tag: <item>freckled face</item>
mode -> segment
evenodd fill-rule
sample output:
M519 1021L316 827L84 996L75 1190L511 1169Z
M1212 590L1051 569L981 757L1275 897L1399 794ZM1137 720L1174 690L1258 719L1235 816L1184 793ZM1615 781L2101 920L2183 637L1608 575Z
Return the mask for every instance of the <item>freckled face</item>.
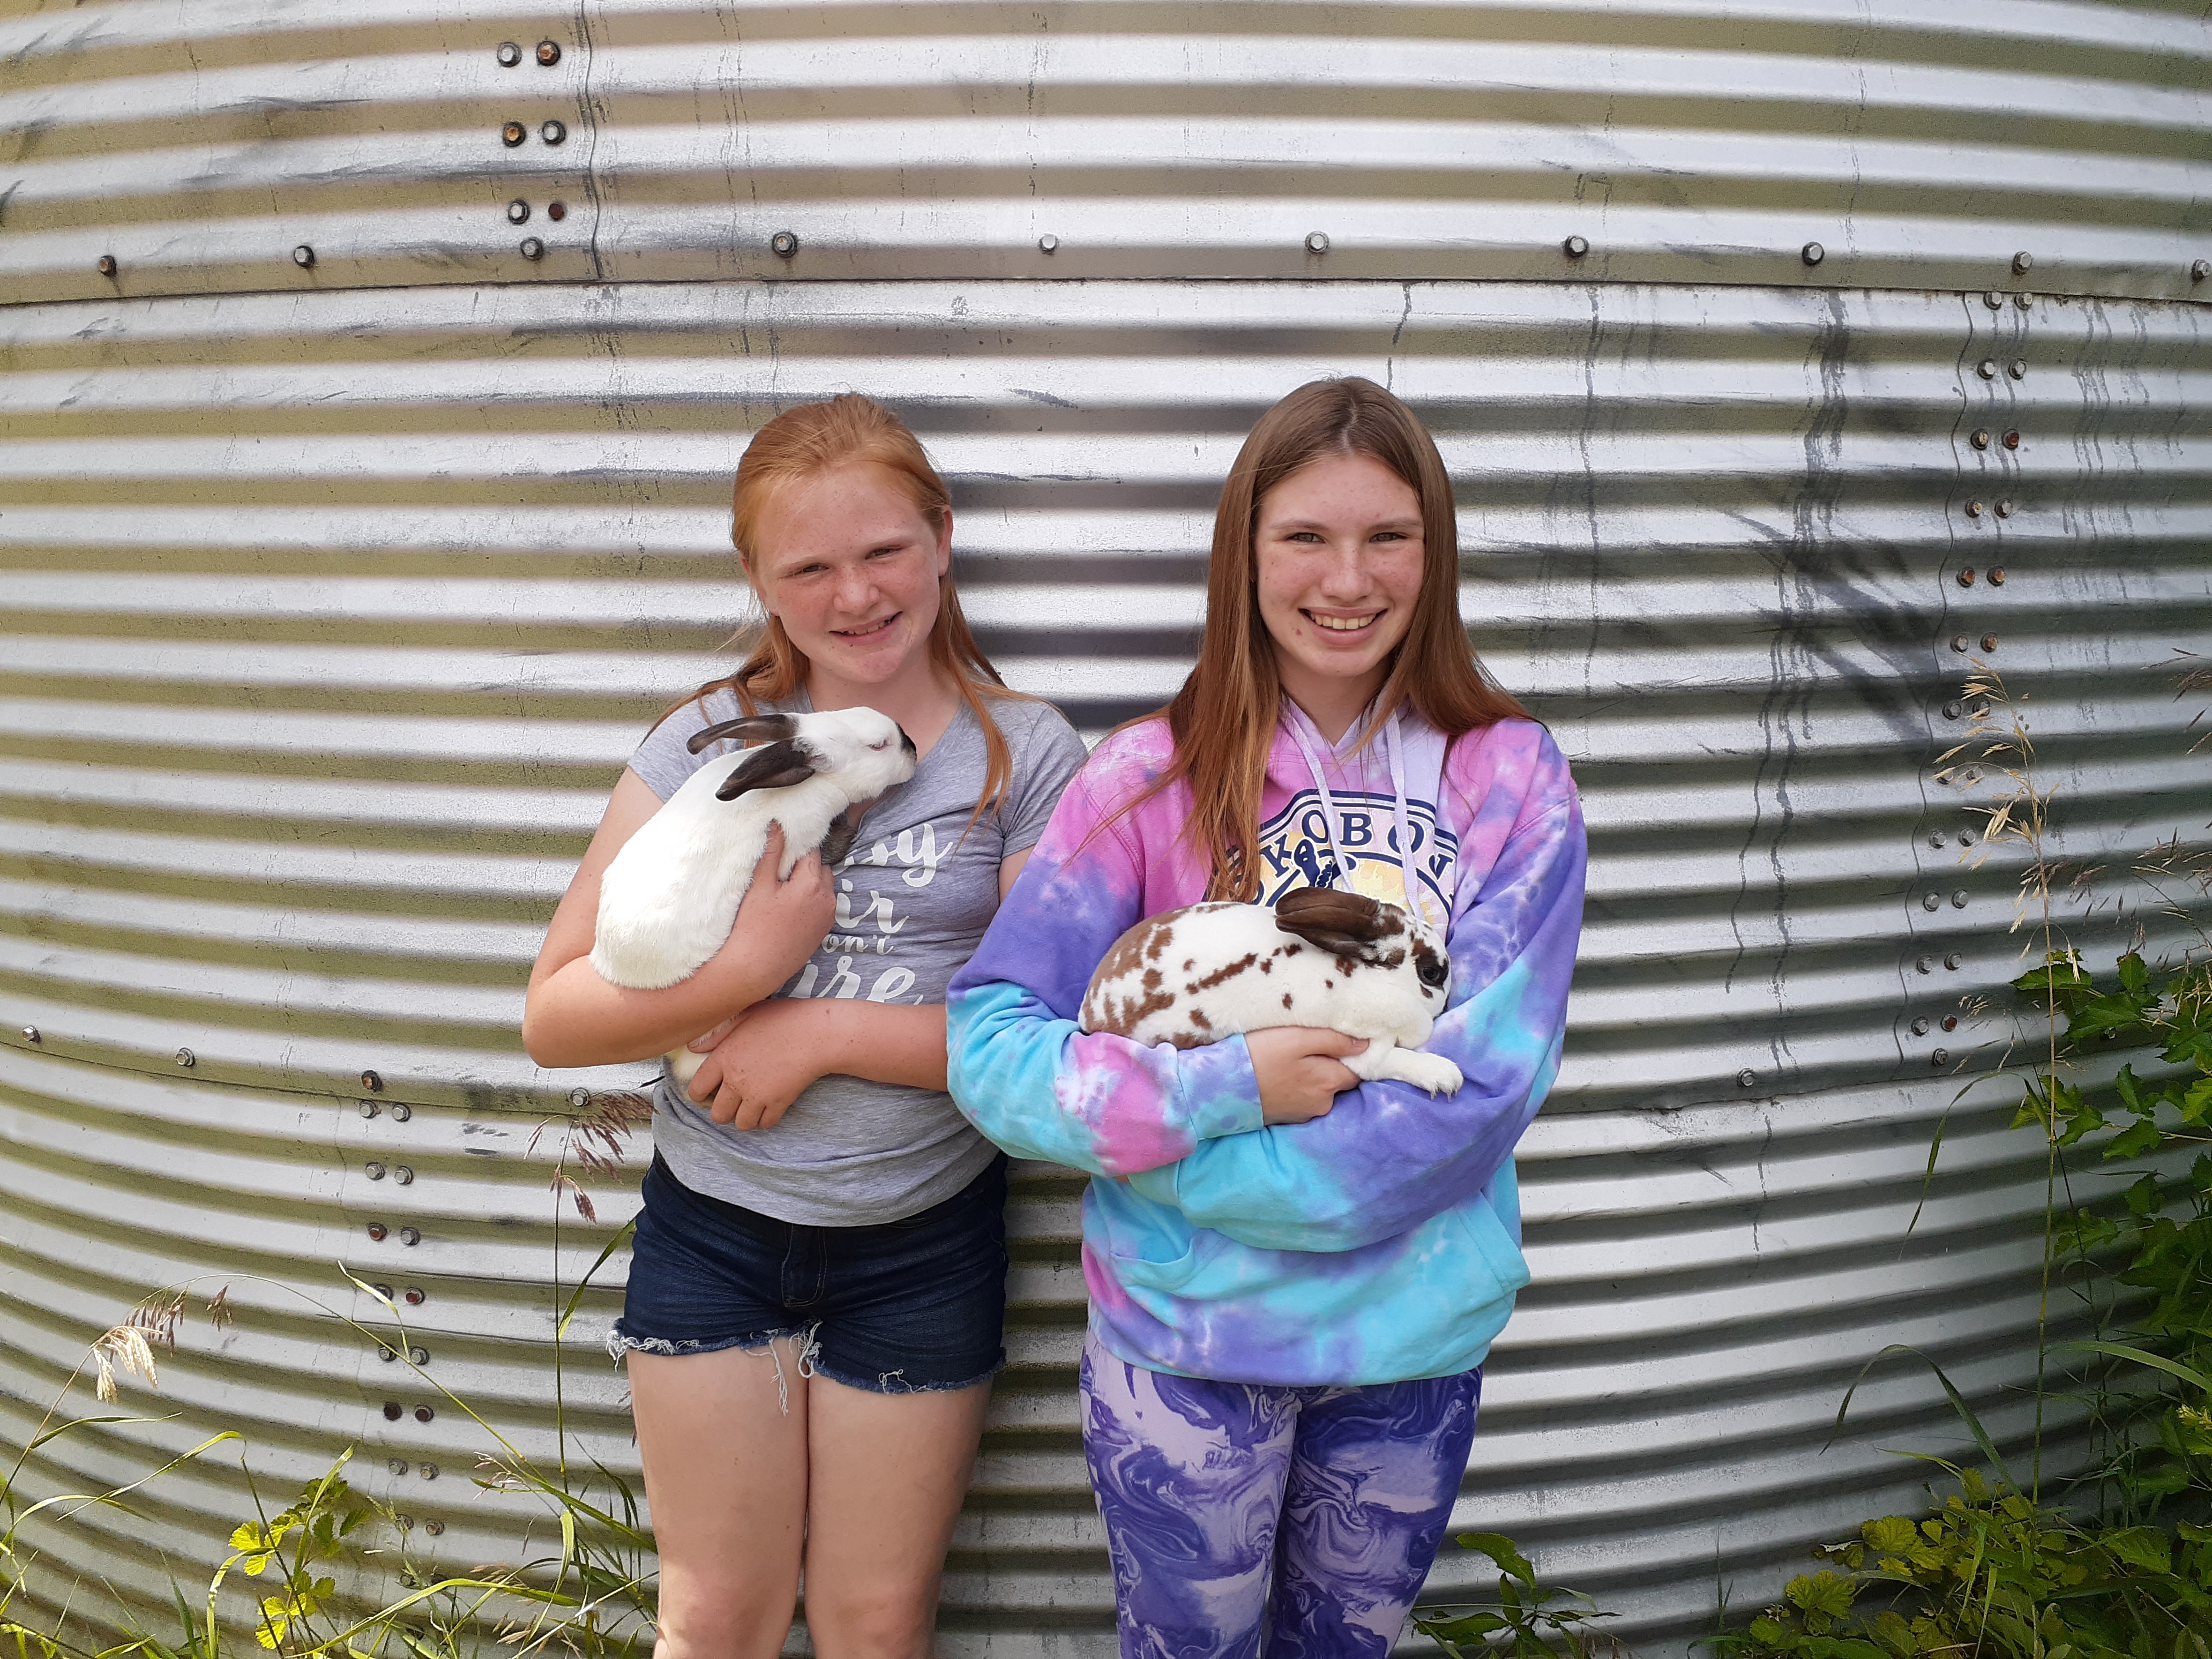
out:
M941 532L922 516L894 475L880 466L861 462L784 486L769 501L757 525L752 572L760 597L813 667L854 684L878 684L899 674L925 647L939 609L939 580L949 568L951 532L949 514Z
M1255 543L1257 604L1273 646L1285 691L1307 708L1352 695L1361 703L1382 686L1390 655L1408 633L1424 572L1425 539L1419 501L1413 489L1379 460L1357 453L1329 455L1307 465L1267 492L1259 503Z

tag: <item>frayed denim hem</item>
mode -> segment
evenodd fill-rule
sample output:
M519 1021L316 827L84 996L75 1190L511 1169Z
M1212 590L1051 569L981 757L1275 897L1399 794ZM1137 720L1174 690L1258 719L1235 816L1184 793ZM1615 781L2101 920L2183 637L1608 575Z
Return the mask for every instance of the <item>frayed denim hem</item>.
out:
M886 1395L960 1391L989 1382L1008 1362L1002 1357L985 1371L963 1381L915 1382L906 1380L902 1368L878 1373L872 1380L841 1372L822 1364L817 1358L812 1373L854 1389Z
M620 1366L632 1352L672 1357L686 1357L737 1349L748 1353L767 1353L775 1363L780 1412L788 1415L789 1380L785 1370L782 1352L774 1346L783 1340L798 1341L797 1373L803 1379L819 1374L819 1321L809 1324L738 1338L709 1340L632 1337L625 1334L618 1324L611 1330L605 1344L611 1361Z

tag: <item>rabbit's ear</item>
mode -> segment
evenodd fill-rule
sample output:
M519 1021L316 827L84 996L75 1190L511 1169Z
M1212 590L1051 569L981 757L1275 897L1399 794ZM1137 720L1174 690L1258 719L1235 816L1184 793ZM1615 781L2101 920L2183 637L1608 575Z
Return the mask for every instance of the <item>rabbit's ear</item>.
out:
M1383 945L1403 931L1402 920L1389 908L1364 896L1333 890L1308 887L1291 890L1273 908L1278 927L1323 951L1345 958L1378 962L1388 953Z
M796 717L785 714L740 717L712 724L693 735L687 742L689 751L696 755L716 741L736 738L750 742L787 742L797 735Z
M727 801L751 790L783 787L803 782L816 775L817 768L807 752L796 742L783 740L753 750L725 778L715 792L718 799Z

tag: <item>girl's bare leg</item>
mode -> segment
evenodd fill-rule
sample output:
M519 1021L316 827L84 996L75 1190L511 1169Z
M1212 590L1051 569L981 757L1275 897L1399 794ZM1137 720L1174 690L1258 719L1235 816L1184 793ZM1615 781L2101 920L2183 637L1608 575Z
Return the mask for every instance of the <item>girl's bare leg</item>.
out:
M806 1620L819 1659L929 1659L945 1552L972 1473L990 1387L988 1382L957 1390L888 1395L854 1389L819 1376L808 1381L811 1480L807 1491Z
M797 1595L809 1492L809 1380L799 1376L798 1341L782 1338L766 1349L671 1356L632 1350L627 1361L638 1441L660 1563L657 1659L774 1659L789 1631Z

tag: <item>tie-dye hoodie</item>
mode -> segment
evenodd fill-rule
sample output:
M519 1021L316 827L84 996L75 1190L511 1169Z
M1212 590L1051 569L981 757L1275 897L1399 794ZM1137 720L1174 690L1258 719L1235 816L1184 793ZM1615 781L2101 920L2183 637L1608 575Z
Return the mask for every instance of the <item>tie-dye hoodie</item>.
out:
M1164 720L1145 721L1105 740L1072 784L974 957L948 988L950 1091L981 1133L1012 1152L1086 1170L1083 1259L1093 1328L1109 1352L1149 1369L1218 1380L1278 1384L1366 1383L1449 1375L1480 1364L1527 1278L1511 1152L1554 1079L1580 923L1586 849L1578 803L1565 761L1542 727L1517 719L1465 736L1446 754L1443 736L1408 715L1402 755L1423 898L1448 905L1451 994L1425 1048L1455 1061L1467 1080L1456 1095L1436 1097L1400 1082L1364 1083L1311 1123L1264 1127L1249 1049L1242 1036L1184 1051L1078 1030L1074 1019L1093 969L1119 934L1145 917L1202 899L1206 876L1183 834L1190 793L1182 782L1115 816L1164 767L1170 747ZM1295 885L1334 884L1402 904L1390 781L1382 742L1332 746L1307 723L1304 734L1325 768L1338 821L1333 838L1321 834L1321 794L1289 729L1276 733L1261 806L1264 902Z

